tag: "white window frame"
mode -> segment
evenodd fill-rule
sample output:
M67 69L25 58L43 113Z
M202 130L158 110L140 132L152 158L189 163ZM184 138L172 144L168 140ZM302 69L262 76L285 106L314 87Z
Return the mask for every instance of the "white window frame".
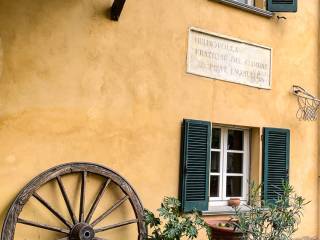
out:
M209 194L210 192L210 186L211 176L220 176L219 181L219 197L209 197L209 206L227 206L227 203L230 197L226 197L226 182L227 176L243 176L242 192L242 196L239 196L242 204L246 203L248 199L249 177L250 156L249 137L249 128L228 127L226 126L212 125L210 129L217 128L221 129L220 144L220 149L215 149L211 148L211 152L220 152L220 173L211 173L211 167L210 165L209 181ZM227 173L227 152L238 153L243 153L243 173ZM243 150L239 151L237 150L227 150L228 138L228 130L238 130L243 131ZM210 164L211 166L211 153L210 155Z
M250 6L254 5L254 0L245 0L245 3L243 4L252 5ZM235 1L243 3L242 0L233 0Z
M254 6L254 0L247 0L247 4L253 6Z

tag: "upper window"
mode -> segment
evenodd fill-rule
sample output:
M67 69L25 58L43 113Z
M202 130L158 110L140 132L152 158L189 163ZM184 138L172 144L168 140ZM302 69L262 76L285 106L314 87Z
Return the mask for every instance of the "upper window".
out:
M297 0L285 0L287 1L279 0L215 0L215 1L234 7L250 12L267 17L271 17L273 16L273 12L296 12L297 10Z
M210 167L210 205L216 206L219 205L227 205L227 200L233 197L238 197L243 201L247 201L247 197L249 178L249 129L238 129L212 126L211 155Z

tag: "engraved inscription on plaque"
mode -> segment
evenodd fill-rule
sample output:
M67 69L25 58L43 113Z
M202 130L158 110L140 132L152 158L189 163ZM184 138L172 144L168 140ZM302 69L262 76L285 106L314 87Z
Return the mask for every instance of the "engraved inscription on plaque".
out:
M189 32L189 38L187 62L187 72L193 74L211 78L247 85L259 88L271 89L272 48L271 48L220 35L213 33L209 33L199 29L191 28Z

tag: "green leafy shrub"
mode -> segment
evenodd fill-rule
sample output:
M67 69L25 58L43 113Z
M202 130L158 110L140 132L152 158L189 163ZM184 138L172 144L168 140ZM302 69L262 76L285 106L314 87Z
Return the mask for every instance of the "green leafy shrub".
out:
M159 212L159 216L157 217L150 211L146 209L144 210L145 216L145 224L149 230L149 234L146 240L178 240L185 236L187 240L188 239L193 239L197 238L200 229L202 229L206 231L208 238L210 238L210 229L208 226L200 216L198 212L195 210L190 214L182 214L180 211L180 207L181 205L178 199L171 197L165 197L160 207L157 211Z
M243 233L243 239L248 240L291 240L294 232L296 232L302 216L304 206L309 203L302 197L296 194L292 186L287 183L283 183L283 195L279 195L277 201L270 203L265 203L260 200L261 185L251 184L249 198L249 204L244 207L248 209L246 210L241 209L241 207L236 207L235 210L236 214L235 218L236 222L233 223L238 230Z

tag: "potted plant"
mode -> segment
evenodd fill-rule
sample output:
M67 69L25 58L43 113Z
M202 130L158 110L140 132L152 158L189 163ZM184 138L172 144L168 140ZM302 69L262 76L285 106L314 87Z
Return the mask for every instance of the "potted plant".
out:
M239 206L234 207L235 212L234 216L228 221L221 221L209 222L209 224L212 229L212 240L234 240L238 239L251 240L291 240L293 233L297 230L304 206L309 203L302 197L296 194L292 186L287 183L283 183L282 189L284 194L278 196L276 201L268 203L264 203L261 199L260 193L261 191L261 185L256 185L253 183L250 184L249 199L249 203L245 205L244 209Z
M207 222L211 229L212 239L215 240L241 240L243 235L242 232L238 230L233 222L233 220L222 220L224 221L218 220L213 220Z
M228 206L234 207L238 207L240 204L241 203L240 198L230 198L228 201Z
M250 203L247 211L242 211L238 208L235 208L235 215L236 221L234 222L235 228L243 233L243 239L250 240L291 240L294 232L297 231L303 211L304 206L308 204L304 198L296 194L292 186L285 181L282 186L283 194L278 196L278 199L273 202L265 203L260 200L261 185L256 186L255 184L251 184L250 199Z
M178 199L171 197L165 197L160 207L157 211L159 212L159 216L157 217L149 210L145 209L145 223L149 231L148 235L147 240L172 240L187 239L191 240L197 238L199 231L202 230L206 231L208 239L210 239L210 228L200 216L198 212L195 210L190 214L184 214L180 212L180 203Z

